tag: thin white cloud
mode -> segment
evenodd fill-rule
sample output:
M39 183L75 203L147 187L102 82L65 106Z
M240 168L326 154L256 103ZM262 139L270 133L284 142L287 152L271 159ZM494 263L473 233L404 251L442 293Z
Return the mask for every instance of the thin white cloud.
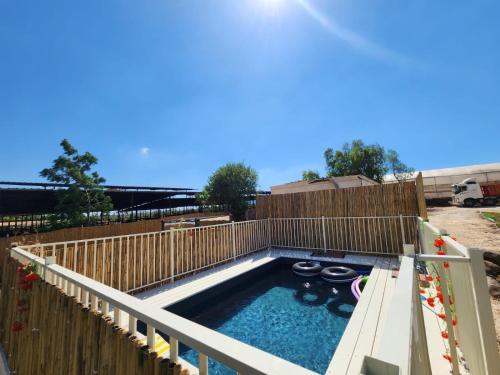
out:
M147 147L142 147L141 149L140 147L139 154L143 157L148 157L150 153L150 149Z
M348 44L353 48L365 54L374 58L388 63L405 66L411 65L415 65L415 61L401 54L383 47L348 29L341 26L332 18L324 15L306 0L295 0L305 11L332 35L342 41Z

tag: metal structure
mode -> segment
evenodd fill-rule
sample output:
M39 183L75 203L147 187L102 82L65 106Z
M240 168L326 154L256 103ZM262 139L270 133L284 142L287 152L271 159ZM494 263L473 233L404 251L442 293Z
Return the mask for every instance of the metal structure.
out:
M168 187L160 187L109 185L102 185L105 194L111 198L113 205L113 211L108 215L99 215L99 221L100 225L115 222L129 222L206 211L215 212L224 211L225 206L219 205L201 206L196 197L198 191L190 188ZM57 202L57 191L67 188L68 184L24 182L0 181L0 236L13 235L34 232L48 224L48 215L54 212ZM248 196L250 207L255 207L255 196ZM270 194L266 191L259 191L258 194Z
M196 191L188 188L103 185L104 192L111 198L113 205L113 212L105 217L100 214L100 224L112 222L127 222L193 212L197 212L200 208L196 198ZM21 182L1 181L0 186L0 235L15 234L35 231L47 224L47 216L54 212L57 201L57 191L67 188L68 184Z

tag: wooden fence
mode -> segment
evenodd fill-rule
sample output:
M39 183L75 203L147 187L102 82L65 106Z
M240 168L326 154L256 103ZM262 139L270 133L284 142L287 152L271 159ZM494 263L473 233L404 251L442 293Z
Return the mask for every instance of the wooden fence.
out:
M418 198L418 191L416 182L406 182L404 183L370 186L351 188L286 194L262 195L257 195L256 214L256 219L277 218L311 218L324 216L329 217L370 217L403 215L408 216L424 216L425 207L420 207L421 202ZM425 198L423 201L425 206Z
M266 248L279 247L325 251L329 250L363 254L392 255L401 254L404 243L416 244L416 216L390 216L392 217L309 218L268 219L190 228L174 228L167 230L129 235L82 240L20 246L24 249L40 257L54 256L57 264L119 290L131 292L158 284L172 281L176 279Z
M9 366L16 374L51 374L55 375L82 374L177 374L181 372L179 365L171 364L168 359L159 358L156 353L151 352L137 338L118 328L110 318L89 309L76 302L75 298L67 296L55 287L43 281L35 282L26 293L29 310L23 314L22 322L25 327L19 332L11 331L14 321L19 319L17 301L20 291L17 285L17 267L19 263L8 256L3 263L4 271L1 276L0 313L0 343L7 355ZM189 373L185 369L183 374Z

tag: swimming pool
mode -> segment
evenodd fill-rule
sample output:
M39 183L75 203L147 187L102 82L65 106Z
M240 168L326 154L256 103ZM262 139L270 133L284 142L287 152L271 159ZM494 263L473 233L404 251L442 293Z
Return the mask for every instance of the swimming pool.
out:
M326 370L345 329L356 303L348 285L326 283L320 277L306 278L294 275L290 268L298 259L280 258L166 308L166 309L214 330L314 371L322 373ZM197 367L198 353L191 349L181 345L179 355ZM233 371L210 359L209 364L209 374L234 374ZM350 266L363 274L369 274L370 266ZM325 267L333 263L320 262Z

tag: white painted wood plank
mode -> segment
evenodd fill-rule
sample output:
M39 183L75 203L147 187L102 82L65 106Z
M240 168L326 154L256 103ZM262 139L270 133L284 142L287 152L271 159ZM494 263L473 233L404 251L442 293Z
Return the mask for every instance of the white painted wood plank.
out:
M384 298L386 284L391 273L390 269L391 261L390 259L381 259L377 266L380 267L379 276L363 322L359 336L346 374L359 374L360 372L365 355L370 354L372 350L379 321L382 303Z
M397 281L397 278L392 278L392 270L388 276L386 282L384 296L380 312L379 319L376 331L372 349L371 354L377 353L384 326L388 320L388 316L387 315L389 308L393 295ZM392 258L390 268L397 267L399 266L399 262L396 258Z
M379 261L378 259L377 262L371 271L369 279L363 291L362 296L358 302L344 333L326 373L330 375L346 374L349 368L353 353L357 345L360 336L363 323L366 318L372 297L378 285L378 279L381 274L382 268L378 265Z

